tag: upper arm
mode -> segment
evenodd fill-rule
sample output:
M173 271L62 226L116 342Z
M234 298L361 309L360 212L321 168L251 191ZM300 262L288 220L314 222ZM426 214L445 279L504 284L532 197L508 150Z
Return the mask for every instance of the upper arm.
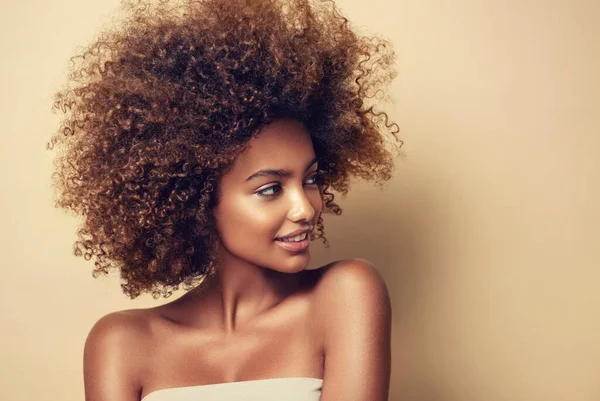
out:
M85 395L86 401L139 401L141 385L139 380L140 352L140 344L139 339L141 332L139 322L127 312L116 312L102 318L94 325L87 338L84 350L84 373Z
M388 397L391 366L391 303L385 283L373 266L368 261L361 259L351 259L338 262L325 272L319 283L318 302L324 337L325 361L322 401L352 400L359 401L387 401Z

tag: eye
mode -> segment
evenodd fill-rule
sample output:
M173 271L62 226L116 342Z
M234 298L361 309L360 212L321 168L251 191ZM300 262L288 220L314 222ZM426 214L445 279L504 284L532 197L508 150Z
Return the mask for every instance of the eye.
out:
M259 191L256 193L260 196L267 197L274 197L281 190L281 186L279 185L274 185Z
M321 175L322 174L316 173L310 177L309 180L310 181L308 184L312 185L320 183L321 179Z
M275 197L281 190L281 185L277 184L266 188L256 192L259 196L268 198ZM314 185L320 183L322 177L320 173L316 173L310 177L307 181L307 185Z

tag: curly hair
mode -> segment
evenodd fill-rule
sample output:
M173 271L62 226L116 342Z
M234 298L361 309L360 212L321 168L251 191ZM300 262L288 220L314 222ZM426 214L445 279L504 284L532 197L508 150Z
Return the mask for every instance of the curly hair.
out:
M320 188L324 213L342 214L329 188L346 196L351 176L373 181L380 186L391 177L394 159L403 143L397 136L399 126L389 121L386 113L374 111L374 103L395 75L393 50L386 40L356 35L332 1L288 0L160 0L156 2L123 2L123 16L113 28L107 28L74 58L66 86L55 95L53 110L61 114L60 127L48 143L48 149L61 145L52 176L58 196L55 205L85 217L74 246L75 255L95 260L94 277L115 270L120 271L122 291L132 299L147 291L155 297L167 296L180 287L192 288L217 270L215 223L210 212L219 200L215 197L218 181L265 125L288 116L303 122L309 131L319 160ZM322 220L320 215L312 239L321 238L327 247Z

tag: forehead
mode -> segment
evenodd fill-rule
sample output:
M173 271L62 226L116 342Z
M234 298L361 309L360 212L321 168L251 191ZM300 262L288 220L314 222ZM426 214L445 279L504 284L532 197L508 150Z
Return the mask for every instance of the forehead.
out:
M240 156L230 172L233 175L249 175L258 170L270 168L295 170L306 167L306 163L312 159L315 155L311 138L309 132L301 122L290 119L277 121L263 128L259 134L250 141L249 147Z

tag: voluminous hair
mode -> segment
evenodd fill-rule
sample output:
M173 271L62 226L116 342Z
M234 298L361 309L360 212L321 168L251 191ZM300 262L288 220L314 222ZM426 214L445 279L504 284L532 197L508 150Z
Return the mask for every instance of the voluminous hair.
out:
M217 270L215 253L216 233L211 211L218 201L215 196L219 179L264 126L280 118L293 118L302 122L310 133L319 164L323 213L341 214L330 188L346 196L351 176L373 181L380 186L391 177L394 158L403 143L397 137L398 128L384 112L377 112L373 106L395 74L393 51L386 40L356 35L332 1L284 0L230 0L162 1L154 2L123 2L123 17L72 59L73 65L66 86L55 95L54 109L62 115L59 129L48 144L49 150L59 144L61 151L55 160L53 182L58 194L56 205L85 217L73 249L76 255L95 262L94 275L104 274L114 269L121 273L123 292L133 299L143 292L167 296L182 285L189 290ZM320 215L312 239L320 238L328 245L323 232L323 219Z

